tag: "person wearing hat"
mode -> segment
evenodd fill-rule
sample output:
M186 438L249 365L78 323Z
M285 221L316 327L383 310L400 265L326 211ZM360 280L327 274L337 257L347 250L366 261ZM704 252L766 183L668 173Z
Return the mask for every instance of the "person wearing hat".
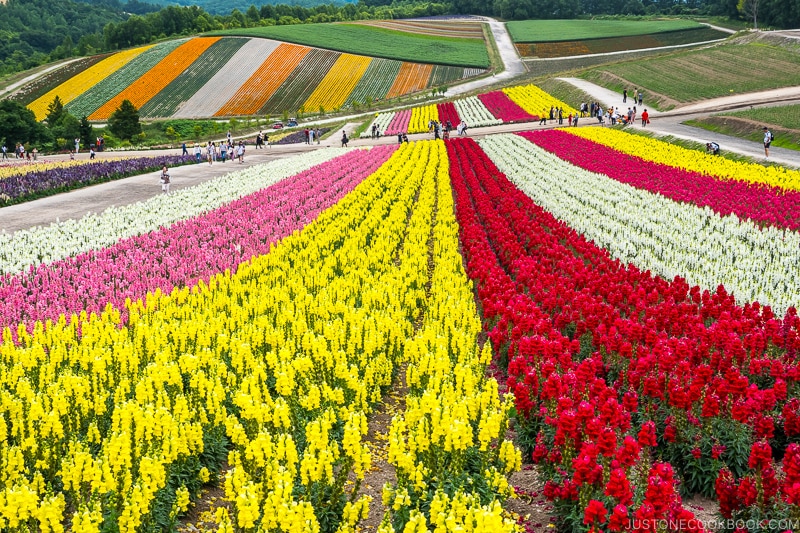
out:
M765 155L768 159L769 153L769 148L771 143L774 139L774 136L770 130L765 126L762 130L764 134L763 143L764 145Z

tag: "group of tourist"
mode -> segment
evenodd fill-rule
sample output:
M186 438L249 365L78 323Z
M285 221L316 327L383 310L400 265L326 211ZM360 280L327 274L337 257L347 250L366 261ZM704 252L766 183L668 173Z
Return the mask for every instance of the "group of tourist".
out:
M15 159L21 159L29 161L37 160L38 154L38 150L35 148L27 152L25 146L21 143L17 143L15 147L14 153ZM2 159L10 159L7 146L4 143L1 149L2 153Z
M236 145L229 137L227 141L220 141L218 145L215 141L209 141L203 148L199 143L195 143L193 153L198 163L205 159L211 165L215 162L220 161L224 163L228 160L238 159L239 163L243 163L245 152L245 143L241 139ZM182 155L187 156L189 152L185 142L182 146Z
M637 104L641 107L643 103L643 92L637 88L635 88L631 94L634 104ZM623 90L623 103L627 103L628 96L629 94L627 88Z

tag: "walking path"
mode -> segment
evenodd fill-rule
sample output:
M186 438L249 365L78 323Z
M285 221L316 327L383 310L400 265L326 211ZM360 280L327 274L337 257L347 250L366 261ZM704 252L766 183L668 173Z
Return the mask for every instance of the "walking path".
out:
M739 138L708 131L681 123L694 118L702 118L712 113L728 110L783 105L800 102L800 86L795 86L753 93L739 94L711 99L683 106L664 112L647 109L652 121L645 129L661 135L666 135L681 139L704 143L713 141L718 143L723 151L733 152L757 159L764 159L765 153L762 144ZM579 78L558 78L573 85L591 96L606 108L613 106L621 108L624 112L630 103L623 103L621 94ZM791 167L800 168L800 151L775 147L771 147L769 161ZM643 107L637 110L639 116L646 107L646 97ZM640 129L642 123L635 121L633 128Z
M451 97L466 93L486 86L495 84L501 81L509 80L526 73L527 69L518 54L515 46L507 30L505 23L496 20L488 17L482 17L481 20L488 24L492 33L499 53L504 65L504 69L501 73L469 82L453 86L447 89L445 93L445 97Z

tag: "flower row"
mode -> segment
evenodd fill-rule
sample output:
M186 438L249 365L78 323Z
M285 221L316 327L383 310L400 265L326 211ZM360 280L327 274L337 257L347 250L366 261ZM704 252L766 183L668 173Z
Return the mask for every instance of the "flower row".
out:
M651 138L630 134L617 129L585 128L572 129L568 132L610 147L624 154L634 155L655 162L728 180L734 180L791 190L800 190L800 171L788 169L781 166L767 166L717 157L695 150L688 149Z
M80 219L60 221L47 226L18 231L13 234L0 234L0 274L16 274L31 267L49 263L109 246L120 240L156 230L182 220L194 217L263 188L345 152L334 148L320 150L231 173L196 186L178 190L169 195L156 196L145 201L119 207L111 207L99 214L88 214Z
M765 224L793 230L800 230L800 191L782 189L757 183L719 179L715 176L682 169L651 161L642 157L625 154L607 146L569 133L564 130L549 130L526 136L530 141L570 163L587 170L603 174L623 183L658 194L679 202L686 202L702 207L708 206L721 216L733 214L742 219L749 219L758 224Z
M712 291L721 284L741 302L756 302L771 306L781 315L795 303L799 288L800 234L773 227L760 228L750 220L740 220L734 216L721 217L709 209L680 203L656 194L627 185L601 174L595 174L569 164L517 134L489 137L483 145L500 169L538 204L608 251L612 257L670 279L680 275L691 284Z
M0 207L20 203L74 189L158 170L164 165L171 167L195 163L195 160L187 156L158 156L152 157L109 159L92 161L87 164L50 166L40 167L22 174L14 174L0 181Z
M175 287L191 286L215 273L229 270L235 273L238 264L252 257L267 253L271 245L315 219L320 212L334 204L383 163L395 149L390 147L353 151L193 218L184 219L162 229L117 241L111 246L92 250L49 264L41 264L17 275L5 277L0 285L0 324L11 327L21 322L57 320L60 314L100 313L108 303L121 310L126 300L137 300L158 289L167 294ZM263 177L265 168L245 172L250 175Z

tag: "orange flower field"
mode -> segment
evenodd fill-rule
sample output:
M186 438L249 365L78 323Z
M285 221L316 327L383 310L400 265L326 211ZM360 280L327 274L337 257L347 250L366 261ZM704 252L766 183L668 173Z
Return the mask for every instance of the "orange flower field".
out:
M386 96L389 99L426 88L433 68L431 64L424 64L408 63L404 62L401 67L396 79Z

